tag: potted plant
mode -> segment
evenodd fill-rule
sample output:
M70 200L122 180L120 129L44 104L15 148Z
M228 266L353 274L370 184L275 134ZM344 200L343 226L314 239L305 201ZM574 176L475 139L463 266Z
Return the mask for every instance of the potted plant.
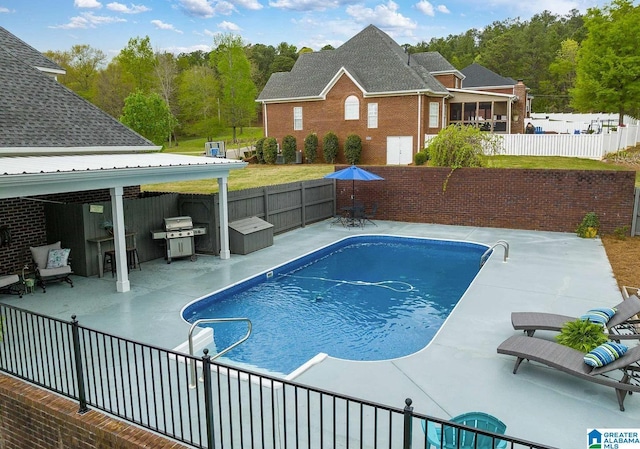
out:
M585 353L589 352L598 346L608 341L608 337L604 332L603 326L587 320L576 319L578 320L566 322L563 326L561 332L556 338L558 343L578 350Z
M600 225L599 220L595 212L588 212L584 217L582 221L579 225L576 230L577 235L584 238L593 238L597 235Z
M102 223L102 227L109 235L113 235L113 225L112 221L108 220L106 220Z

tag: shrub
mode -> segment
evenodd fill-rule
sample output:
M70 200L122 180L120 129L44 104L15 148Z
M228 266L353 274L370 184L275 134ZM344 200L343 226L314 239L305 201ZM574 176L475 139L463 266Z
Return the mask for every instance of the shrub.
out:
M600 225L599 220L595 212L588 212L584 217L582 221L577 228L576 232L579 237L586 238L592 238L596 236Z
M431 165L441 167L451 167L452 169L448 175L443 185L443 191L445 191L449 180L455 169L462 167L482 167L482 155L486 153L491 154L497 154L498 144L500 137L490 133L482 132L477 128L470 126L463 126L451 125L446 128L441 130L436 137L429 142L427 149Z
M414 157L414 161L415 165L421 166L426 164L428 160L428 153L424 150L421 151L416 153Z
M603 326L586 320L577 319L577 320L568 322L564 324L560 334L556 336L556 340L561 344L575 349L585 353L589 352L598 346L608 341L608 337L604 332Z
M304 148L305 158L309 163L314 163L317 157L318 143L318 138L316 133L311 133L304 139Z
M265 163L263 151L263 146L266 139L264 136L256 141L255 147L256 155L257 158L259 163Z
M270 164L275 164L277 158L278 150L276 138L270 137L265 139L263 146L263 156L265 163Z
M339 147L338 138L336 134L332 132L328 132L323 139L323 154L325 162L328 163L333 164L337 158L338 152Z
M359 135L355 134L351 134L347 136L345 143L344 148L345 157L348 163L354 165L359 163L361 158L362 150L362 141Z
M292 163L296 161L297 144L295 136L288 135L283 138L282 145L282 152L284 163Z

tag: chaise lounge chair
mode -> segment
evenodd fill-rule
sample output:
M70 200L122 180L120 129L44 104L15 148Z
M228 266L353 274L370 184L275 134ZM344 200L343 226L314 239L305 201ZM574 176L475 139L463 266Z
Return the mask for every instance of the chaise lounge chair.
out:
M608 322L606 326L609 331L609 338L613 340L634 339L640 339L640 334L638 334L635 325L640 324L640 320L631 319L640 312L640 298L634 295L615 306L616 312ZM533 312L512 312L511 317L512 325L515 330L523 330L529 336L533 336L536 330L547 330L560 332L564 324L568 322L577 320L577 317L547 313Z
M524 336L512 336L503 342L497 349L498 353L517 357L513 371L515 375L523 359L535 361L582 379L615 388L620 410L624 411L624 400L627 393L640 392L640 366L638 362L640 358L640 346L631 347L624 355L610 363L600 367L593 367L585 363L584 359L585 353L552 341ZM619 381L610 375L604 376L605 373L611 373L619 370L623 373Z

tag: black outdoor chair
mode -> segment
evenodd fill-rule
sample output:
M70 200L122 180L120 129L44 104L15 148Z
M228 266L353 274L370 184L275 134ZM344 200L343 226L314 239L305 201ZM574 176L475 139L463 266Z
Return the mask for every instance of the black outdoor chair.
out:
M371 211L368 213L365 212L363 215L363 227L366 222L368 222L377 226L377 224L372 220L374 219L377 212L378 207L378 203L376 202L375 202L372 207Z

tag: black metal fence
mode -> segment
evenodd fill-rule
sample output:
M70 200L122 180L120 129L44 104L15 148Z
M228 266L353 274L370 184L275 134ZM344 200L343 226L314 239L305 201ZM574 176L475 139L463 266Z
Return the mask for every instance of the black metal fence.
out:
M81 326L74 317L69 321L59 320L0 303L0 370L46 389L51 390L78 402L80 414L92 407L170 438L197 448L250 448L265 449L288 448L430 448L425 429L432 427L439 430L439 446L444 446L444 439L452 437L469 449L496 447L509 448L552 449L548 446L463 426L413 412L410 398L402 408L390 407L213 362L207 353L200 358L140 343Z

